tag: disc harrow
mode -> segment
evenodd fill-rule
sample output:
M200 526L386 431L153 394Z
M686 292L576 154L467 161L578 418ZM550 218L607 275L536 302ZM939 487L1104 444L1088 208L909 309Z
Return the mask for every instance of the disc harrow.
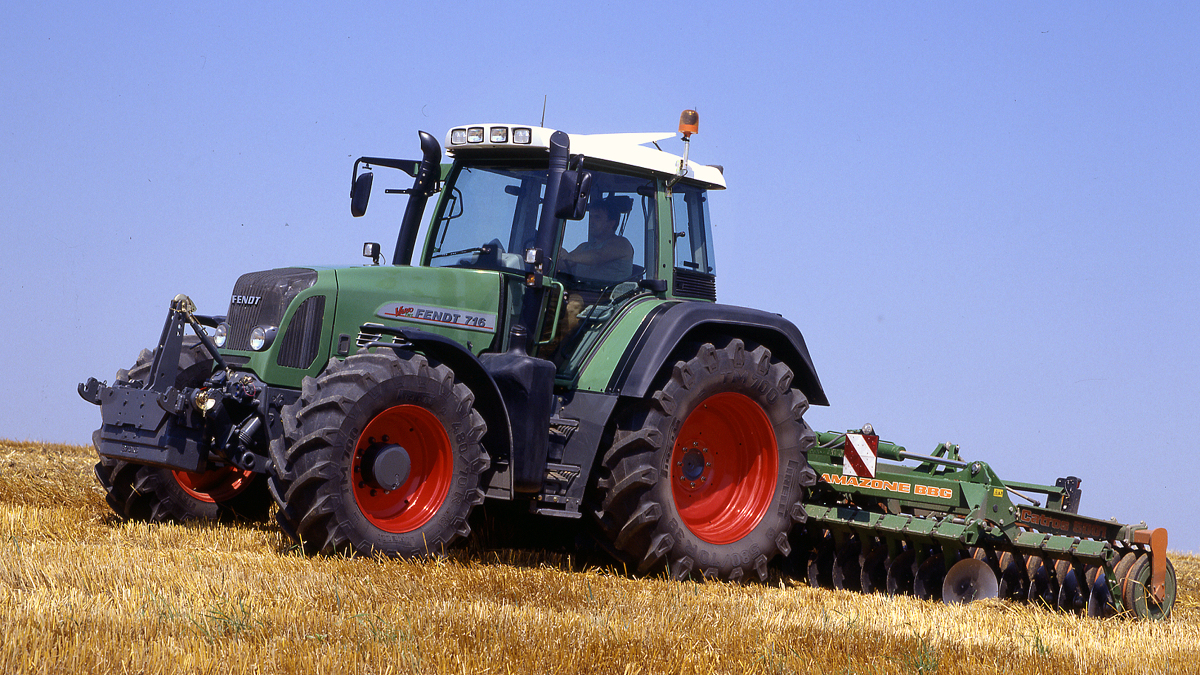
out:
M955 444L940 444L931 455L913 455L900 446L879 439L869 424L861 430L817 433L817 445L809 452L809 462L820 478L805 503L806 525L795 533L789 568L813 586L874 593L906 594L929 600L957 603L989 598L1009 599L1094 617L1121 615L1142 619L1168 619L1175 600L1176 584L1174 569L1166 554L1167 530L1147 528L1146 524L1128 525L1079 515L1080 480L1072 476L1058 479L1053 486L1001 480L984 461L963 461Z

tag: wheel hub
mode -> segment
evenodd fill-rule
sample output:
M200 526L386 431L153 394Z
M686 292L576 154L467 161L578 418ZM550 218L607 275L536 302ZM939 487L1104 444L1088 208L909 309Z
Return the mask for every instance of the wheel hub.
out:
M685 450L681 459L677 460L676 467L680 484L686 490L693 490L701 488L708 482L711 466L708 455L709 451L707 447L701 448L698 442L693 442L692 447Z
M372 487L386 491L396 490L407 482L411 469L411 459L405 448L396 444L374 444L366 451L363 463L364 477Z

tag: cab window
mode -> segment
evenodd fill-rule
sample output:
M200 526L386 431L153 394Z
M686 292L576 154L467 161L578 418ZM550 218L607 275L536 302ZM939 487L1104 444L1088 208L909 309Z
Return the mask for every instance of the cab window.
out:
M675 267L714 276L716 272L714 256L709 244L712 238L706 191L698 187L681 183L674 186L672 196L672 208Z
M649 178L614 174L592 169L593 183L586 217L579 221L566 221L557 268L557 276L565 283L606 286L643 279L655 269L656 237L655 182Z

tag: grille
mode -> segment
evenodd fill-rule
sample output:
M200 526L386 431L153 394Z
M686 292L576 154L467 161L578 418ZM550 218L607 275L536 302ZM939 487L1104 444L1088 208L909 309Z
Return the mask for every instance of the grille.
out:
M305 369L311 366L319 351L325 303L325 295L309 297L301 303L294 314L282 338L277 358L277 365L294 368Z
M310 287L316 282L317 274L315 270L299 268L285 268L280 269L243 274L234 285L227 321L231 327L225 348L237 350L249 350L249 335L255 326L277 326L291 300L302 291ZM246 300L256 298L252 303Z
M716 301L715 275L679 268L674 269L674 296L685 297Z

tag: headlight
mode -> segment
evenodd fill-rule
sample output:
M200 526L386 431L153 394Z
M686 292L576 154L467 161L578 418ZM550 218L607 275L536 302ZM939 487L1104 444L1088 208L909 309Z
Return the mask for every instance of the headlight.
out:
M257 326L251 331L249 343L251 349L255 351L261 351L269 347L273 340L276 332L276 327L269 327Z
M222 322L216 328L214 332L214 344L219 348L223 348L227 340L230 326L226 323Z
M490 134L489 138L491 143L506 143L508 139L508 127L490 127Z
M456 145L465 144L467 140L467 134L466 129L453 129L451 133L451 144Z
M484 139L484 131L483 127L469 127L467 130L467 143L482 143Z
M531 129L527 128L513 128L513 142L519 144L531 144Z

